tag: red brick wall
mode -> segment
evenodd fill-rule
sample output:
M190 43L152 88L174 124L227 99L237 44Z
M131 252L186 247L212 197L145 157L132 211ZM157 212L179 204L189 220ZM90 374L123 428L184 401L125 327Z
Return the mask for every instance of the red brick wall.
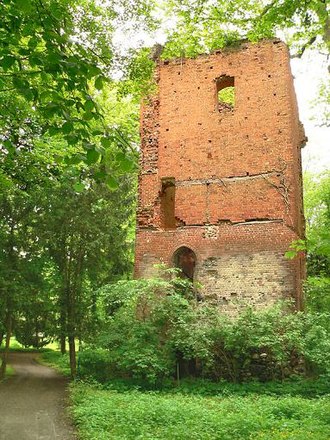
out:
M287 48L282 42L268 41L256 45L244 44L238 49L221 51L194 59L186 59L160 63L156 73L158 92L143 107L141 113L141 170L139 182L139 195L135 276L148 276L153 273L153 263L162 261L170 266L174 250L183 245L190 247L197 256L195 278L203 284L203 292L228 308L238 299L260 304L288 295L294 296L299 303L303 261L287 261L282 257L292 240L303 236L303 229L300 150L304 135L299 121ZM175 178L175 214L177 225L175 229L163 230L162 211L162 182L164 178ZM219 109L217 95L216 79L222 75L234 76L236 101L233 109Z

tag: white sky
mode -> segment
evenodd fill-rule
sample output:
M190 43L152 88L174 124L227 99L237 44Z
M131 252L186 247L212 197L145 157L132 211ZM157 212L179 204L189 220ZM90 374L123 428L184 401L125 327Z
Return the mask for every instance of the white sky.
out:
M313 101L318 97L318 87L321 80L327 77L328 73L327 68L326 57L320 55L314 51L306 51L301 59L292 59L291 66L294 77L295 88L298 102L300 120L303 124L308 138L308 142L302 151L303 170L315 173L330 169L330 127L320 126L317 125L317 120L313 120L317 114L317 111L323 111L321 107L313 106Z

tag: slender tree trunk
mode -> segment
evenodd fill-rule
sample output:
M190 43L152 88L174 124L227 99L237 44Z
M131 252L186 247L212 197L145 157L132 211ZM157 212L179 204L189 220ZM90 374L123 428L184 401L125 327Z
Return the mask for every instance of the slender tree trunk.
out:
M73 272L72 267L74 263L73 262L72 253L68 260L68 262L65 280L66 288L66 302L67 310L66 308L67 316L67 328L69 347L70 367L71 373L71 377L75 379L76 373L76 362L75 339L76 324L75 307L75 294L74 287L72 280Z
M63 356L66 352L66 326L67 328L66 321L66 314L64 302L65 301L61 300L60 320L60 347L61 353Z
M66 352L66 339L65 335L61 335L60 338L60 350L62 355L64 355Z
M39 332L38 317L36 317L35 320L35 337L36 339L35 344L37 349L39 349Z
M3 353L2 359L2 363L0 369L0 380L4 378L6 370L9 352L12 327L12 320L11 313L9 312L7 313L6 326L6 340L5 349Z
M67 329L68 327L68 336L69 348L70 364L71 376L73 379L76 375L76 357L75 338L75 334L76 328L75 324L76 320L75 311L75 295L69 287L68 290L67 310L68 324Z
M3 341L4 333L2 332L0 332L0 348L1 346Z
M76 368L77 370L76 363L76 355L75 340L74 335L70 334L68 338L69 344L70 363L71 377L74 378L75 378L76 374Z
M77 331L77 301L81 292L82 284L83 263L84 255L84 250L82 246L80 246L75 261L72 259L69 260L68 277L67 300L68 335L69 343L70 363L71 375L73 379L76 376L77 368L76 354L75 339Z

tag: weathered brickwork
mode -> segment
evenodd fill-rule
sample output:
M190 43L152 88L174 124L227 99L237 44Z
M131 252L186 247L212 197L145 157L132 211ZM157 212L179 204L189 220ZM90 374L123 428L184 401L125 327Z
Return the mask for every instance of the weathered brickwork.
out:
M141 113L141 170L140 174L135 272L137 277L150 276L155 273L154 264L162 262L173 266L175 251L183 246L192 250L196 258L193 278L202 285L202 294L228 311L235 308L239 302L263 306L283 297L294 297L299 308L301 303L301 282L304 276L304 258L288 261L283 256L292 241L304 236L300 151L305 138L299 119L286 45L278 41L268 41L256 45L242 44L239 49L220 51L193 59L183 59L159 63L156 75L158 86L157 94L144 104ZM219 103L217 92L223 78L235 86L235 103L233 107Z

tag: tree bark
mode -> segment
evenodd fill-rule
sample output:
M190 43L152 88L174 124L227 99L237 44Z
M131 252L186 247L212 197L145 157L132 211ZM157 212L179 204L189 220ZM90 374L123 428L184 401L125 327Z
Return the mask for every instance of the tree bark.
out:
M75 340L74 335L70 334L68 338L69 343L69 347L70 363L71 377L74 379L76 376L76 355Z
M60 347L61 353L63 356L66 352L66 330L67 328L66 317L65 302L63 298L61 298L60 303L60 333L59 338L60 336Z
M0 380L4 378L6 370L9 352L12 327L12 320L11 313L9 312L7 313L6 326L6 342L5 347L2 358L2 363L0 369Z

